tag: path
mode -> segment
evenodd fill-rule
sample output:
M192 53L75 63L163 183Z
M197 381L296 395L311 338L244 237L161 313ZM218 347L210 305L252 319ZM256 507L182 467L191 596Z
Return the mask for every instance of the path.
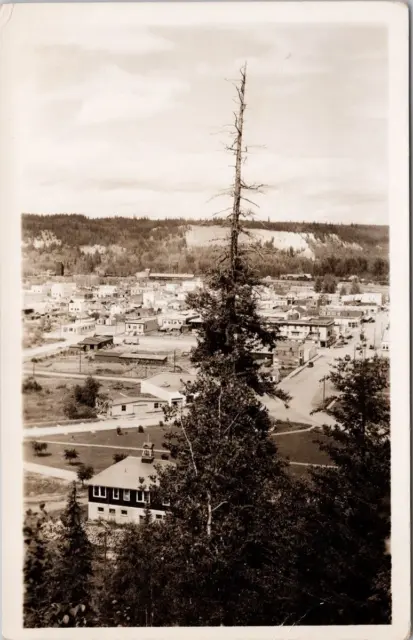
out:
M138 419L132 415L130 418L120 418L94 422L84 423L73 425L61 425L42 427L23 428L23 437L32 439L36 437L44 436L63 435L69 435L73 433L78 433L98 431L112 430L118 427L131 429L140 426L146 427L159 425L159 417L142 418Z
M275 434L271 428L270 432L272 437L276 437L288 435L292 434L309 432L318 428L318 425L313 425L306 428L296 429L287 431L279 432L275 432Z
M49 355L52 353L69 348L72 345L82 340L85 336L76 335L66 338L64 342L48 343L35 347L24 349L22 354L24 358L30 358L38 356ZM53 337L53 335L49 334L49 337Z
M94 379L102 381L111 381L130 382L138 384L142 382L142 379L136 377L112 376L107 376L91 374L56 372L52 370L42 369L35 367L35 377L40 377L80 379L86 379L92 375ZM23 368L23 373L27 375L33 375L33 368Z
M50 477L52 477L68 481L69 482L75 481L77 478L76 472L68 470L39 464L25 461L24 460L23 467L25 471L31 472Z
M336 465L332 465L316 463L309 463L292 461L287 460L288 464L296 466L314 467L327 468L337 468Z
M114 449L118 451L119 449L126 450L137 451L142 452L142 447L138 447L117 445L108 445L93 443L80 443L73 440L69 442L62 441L46 440L41 441L48 444L65 445L79 447L86 447L105 448ZM159 449L154 449L154 452L159 453L171 453L167 450Z

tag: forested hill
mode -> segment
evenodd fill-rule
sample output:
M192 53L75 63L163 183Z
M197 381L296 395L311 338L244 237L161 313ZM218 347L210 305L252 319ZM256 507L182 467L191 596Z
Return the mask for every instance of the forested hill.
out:
M33 214L22 214L22 229L24 274L30 274L54 268L56 261L61 261L71 273L97 273L101 275L130 275L144 268L202 273L214 262L218 245L222 245L226 237L225 221L217 219L209 220L161 219L112 217L108 218L91 218L75 214L38 215ZM340 276L358 274L380 279L387 277L389 237L388 226L351 225L299 222L271 222L251 221L246 223L249 233L243 237L245 242L260 245L262 250L256 264L263 275L277 276L283 273L304 271L315 275L328 272Z

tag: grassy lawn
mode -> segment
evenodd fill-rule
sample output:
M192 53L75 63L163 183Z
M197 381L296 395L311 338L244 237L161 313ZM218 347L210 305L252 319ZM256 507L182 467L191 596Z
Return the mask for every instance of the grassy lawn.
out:
M310 425L306 423L301 423L297 422L276 420L273 431L275 433L287 431L291 431L303 429L307 429Z
M117 435L116 430L89 432L68 435L48 436L38 438L39 441L52 441L59 444L48 444L48 455L39 457L34 455L29 442L24 442L24 459L28 461L76 471L77 467L66 462L63 456L65 448L76 448L79 454L79 462L94 466L95 473L113 464L113 454L119 452L139 456L141 452L126 447L135 447L139 449L149 436L151 442L155 445L155 449L163 449L165 429L158 427L151 427L143 433L139 433L136 428L124 430L121 436ZM317 440L325 440L325 436L316 431L289 434L275 438L279 453L282 457L291 461L318 464L331 464L330 460L326 453L320 451ZM295 467L291 469L296 473L301 474L305 473L305 468ZM290 427L299 428L305 426L290 423ZM286 430L284 425L280 424L280 430ZM155 455L160 458L160 453ZM93 445L105 445L104 447Z
M60 435L46 436L38 438L39 441L43 441L70 442L71 448L77 444L75 443L114 446L115 449L125 447L142 447L143 443L149 439L155 446L155 450L163 448L162 444L164 440L165 428L154 426L146 429L144 433L139 433L138 427L128 428L122 428L122 435L118 436L115 429L92 432L91 431L66 435Z
M326 437L322 434L313 431L301 433L295 433L283 436L277 437L276 442L280 455L285 458L291 461L318 464L331 464L331 461L327 454L320 450L317 440L325 441Z

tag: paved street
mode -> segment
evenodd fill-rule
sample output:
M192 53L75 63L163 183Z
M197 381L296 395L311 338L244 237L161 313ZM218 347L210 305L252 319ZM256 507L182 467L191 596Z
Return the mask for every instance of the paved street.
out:
M66 349L71 345L76 343L80 341L84 336L77 335L68 337L64 342L49 343L35 347L23 350L23 359L29 359L35 357L37 357L59 352L60 351ZM49 337L53 337L54 334L49 334Z
M127 418L122 418L110 419L99 421L73 425L61 425L41 427L33 427L23 429L23 437L33 439L42 436L48 436L66 434L68 435L76 433L111 430L115 429L119 426L123 428L137 428L140 424L144 427L159 425L159 417L137 418L132 416Z
M314 363L313 368L305 367L299 374L281 382L279 386L293 397L287 410L282 402L276 399L266 399L266 404L273 416L279 419L297 422L305 422L312 425L332 424L333 420L324 413L317 413L311 417L310 413L323 399L323 384L320 380L328 374L335 358L343 357L347 355L361 357L355 349L360 340L360 331L355 331L348 345L338 348L319 349L320 356ZM381 353L379 349L382 335L388 323L388 313L382 312L377 314L375 323L366 323L362 325L362 330L366 336L368 345L373 344L375 340L378 353ZM328 397L333 392L331 387L327 381L324 395ZM373 354L373 351L367 348L366 355Z
M24 470L28 472L35 473L46 476L61 479L70 482L74 481L77 477L76 472L68 470L55 467L28 462L24 460L23 466Z

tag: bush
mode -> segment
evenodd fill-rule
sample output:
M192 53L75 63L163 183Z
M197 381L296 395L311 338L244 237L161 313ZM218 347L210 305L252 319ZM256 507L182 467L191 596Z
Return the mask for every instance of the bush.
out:
M169 455L166 453L162 453L161 455L161 459L163 460L167 460L169 459Z
M116 432L118 436L122 435L122 431L121 427L117 427L116 430Z
M29 377L28 379L23 382L22 389L22 393L39 392L42 390L42 386L32 377Z
M41 442L33 441L31 444L33 452L34 452L36 456L46 455L45 454L47 450L48 446L49 445L45 442Z
M123 453L116 453L113 455L113 459L114 463L117 463L123 460L127 457L127 455Z
M76 449L72 448L74 449L65 449L64 452L64 456L65 460L69 461L69 464L73 464L73 462L79 458L79 455Z
M139 433L144 433L144 429L142 425L139 425L138 430Z
M89 419L96 418L97 415L95 410L90 407L83 405L78 405L72 397L66 403L63 410L66 417L70 419Z

